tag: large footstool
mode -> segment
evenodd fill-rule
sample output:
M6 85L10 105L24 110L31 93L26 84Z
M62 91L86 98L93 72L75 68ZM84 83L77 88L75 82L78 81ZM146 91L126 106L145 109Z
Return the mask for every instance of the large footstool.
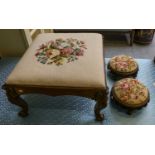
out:
M98 120L103 120L104 116L101 114L101 110L106 107L107 103L107 86L105 76L105 70L103 50L103 40L101 34L91 33L48 33L44 34L41 34L36 38L14 69L7 79L3 87L6 91L7 96L9 101L16 105L20 106L22 108L18 115L23 116L28 116L28 104L19 96L23 94L36 93L41 93L54 96L63 95L70 95L81 96L93 99L97 101L94 109L96 118Z

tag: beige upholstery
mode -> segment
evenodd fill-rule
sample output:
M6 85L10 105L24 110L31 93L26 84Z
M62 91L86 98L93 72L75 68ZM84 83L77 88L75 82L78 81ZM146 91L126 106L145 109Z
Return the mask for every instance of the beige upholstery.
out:
M96 88L105 87L105 80L104 65L103 48L103 44L102 35L94 33L47 33L45 34L40 34L34 41L19 62L6 81L7 84L29 85L50 86L59 86L80 87L92 87ZM53 64L49 65L45 64L42 64L36 60L36 56L35 55L36 51L41 44L44 43L49 42L47 41L58 39L56 38L61 38L65 39L70 38L78 39L84 41L87 47L83 56L79 57L79 59L75 61L68 63L66 63L60 66L57 66Z

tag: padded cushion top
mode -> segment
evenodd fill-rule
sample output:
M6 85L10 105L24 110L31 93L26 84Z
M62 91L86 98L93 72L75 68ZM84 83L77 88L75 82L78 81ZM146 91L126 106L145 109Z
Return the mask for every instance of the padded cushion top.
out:
M119 56L114 56L114 57L110 59L109 63L109 67L113 70L117 72L128 73L136 71L138 69L138 65L134 58L131 57L126 55L117 55Z
M116 82L113 88L113 93L116 95L114 95L119 101L120 102L124 105L131 107L135 107L141 105L146 104L146 103L148 100L149 96L149 92L146 86L145 87L142 83L135 79L131 78L125 78Z
M103 54L103 44L102 35L95 33L44 33L46 34L41 34L35 39L16 66L6 81L7 84L24 85L50 86L58 86L79 87L98 87L102 88L105 87L104 59Z

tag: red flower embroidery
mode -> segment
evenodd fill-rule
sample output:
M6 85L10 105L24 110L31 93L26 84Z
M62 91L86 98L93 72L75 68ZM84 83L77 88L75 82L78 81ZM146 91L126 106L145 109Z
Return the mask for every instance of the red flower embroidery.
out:
M66 48L65 48L61 50L60 49L61 55L67 56L70 55L73 51L73 49L69 47L68 47Z
M125 79L124 79L118 82L115 87L115 91L118 92L119 96L122 101L133 100L140 100L141 98L142 97L146 98L144 97L146 97L146 93L145 93L147 90L145 86L141 84L138 80L129 78ZM140 95L141 97L139 97Z
M84 41L80 41L76 39L68 38L70 39L65 39L59 38L61 39L56 39L55 41L51 40L46 43L47 44L42 44L37 51L38 52L34 55L37 57L37 61L38 61L43 64L52 64L54 63L59 66L59 65L63 65L65 63L71 62L77 60L79 56L83 56L86 49L87 49L85 44Z

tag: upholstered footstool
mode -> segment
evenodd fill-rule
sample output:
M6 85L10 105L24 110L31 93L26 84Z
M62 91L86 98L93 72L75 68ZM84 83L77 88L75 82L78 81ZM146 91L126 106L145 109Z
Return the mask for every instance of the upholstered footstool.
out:
M127 108L127 112L128 114L132 114L133 110L137 109L141 109L142 107L146 106L150 99L149 91L147 87L142 84L142 83L135 79L131 78L124 78L124 79L117 81L113 86L111 92L111 98L114 103L116 103L126 108Z
M101 110L106 107L107 103L107 86L105 76L104 58L103 51L103 40L101 34L91 33L48 33L44 34L41 34L36 38L14 69L7 79L3 87L6 91L9 101L21 107L22 109L19 113L20 116L28 116L28 104L19 96L23 94L36 93L41 93L54 96L61 95L71 95L87 97L96 100L95 110L96 120L103 120L103 114L101 114Z
M115 56L111 58L108 64L108 69L114 74L124 77L130 77L128 76L136 77L138 71L138 67L139 68L137 63L134 58L130 57L132 56L122 55L117 55L119 56Z

